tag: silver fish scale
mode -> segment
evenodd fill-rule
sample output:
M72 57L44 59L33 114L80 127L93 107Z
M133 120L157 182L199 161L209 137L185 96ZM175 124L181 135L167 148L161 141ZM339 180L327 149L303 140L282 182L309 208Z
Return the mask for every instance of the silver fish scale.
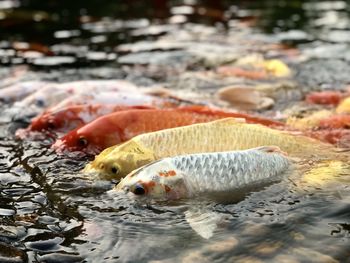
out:
M289 165L289 160L284 156L278 153L268 153L258 149L251 149L242 151L224 152L197 154L178 156L171 159L176 168L181 171L186 178L185 179L190 185L192 190L196 192L225 191L242 187L255 183L263 182L264 180L268 180L282 173L288 169Z

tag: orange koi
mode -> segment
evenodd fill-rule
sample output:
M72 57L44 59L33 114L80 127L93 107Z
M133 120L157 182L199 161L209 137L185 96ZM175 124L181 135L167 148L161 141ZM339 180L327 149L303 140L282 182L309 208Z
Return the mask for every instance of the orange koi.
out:
M305 102L312 104L331 105L338 105L345 95L343 92L335 91L323 91L319 92L313 92L307 95L305 100L307 101Z
M324 129L331 129L329 128L336 129L343 129L350 128L350 115L333 115L329 117L324 119L319 122L319 128Z
M156 131L164 129L211 121L223 118L234 117L246 118L247 122L254 123L258 123L270 126L279 126L284 125L279 122L267 119L234 112L228 112L212 109L202 106L189 106L175 109L160 109L128 110L109 114L99 118L92 122L80 128L77 128L58 140L52 147L59 151L65 150L76 151L82 151L88 153L96 154L106 148L120 143L130 139L135 136L144 133Z

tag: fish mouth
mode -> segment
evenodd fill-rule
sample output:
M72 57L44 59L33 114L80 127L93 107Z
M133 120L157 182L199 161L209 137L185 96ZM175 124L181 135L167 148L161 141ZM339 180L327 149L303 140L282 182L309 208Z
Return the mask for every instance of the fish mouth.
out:
M93 164L89 163L82 169L82 171L81 172L86 175L93 179L102 180L113 180L117 182L121 181L118 179L117 179L109 174L104 172L101 170L95 167Z
M118 184L114 186L113 190L117 192L123 193L124 194L128 194L130 191L130 187L127 186L122 184L120 181Z
M82 170L83 173L89 173L94 171L96 169L91 165L93 164L90 163L86 164L86 165Z
M63 140L59 139L50 147L53 149L57 152L61 153L65 150L64 149L65 144Z

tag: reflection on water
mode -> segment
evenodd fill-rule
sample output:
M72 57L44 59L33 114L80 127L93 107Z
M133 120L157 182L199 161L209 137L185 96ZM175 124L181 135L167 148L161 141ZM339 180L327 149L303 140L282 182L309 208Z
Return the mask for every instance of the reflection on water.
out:
M19 141L12 138L13 130L22 123L1 124L0 159L0 259L15 262L146 262L301 262L346 262L349 257L349 168L345 167L337 176L317 178L294 176L245 194L228 203L198 200L144 204L135 203L126 197L110 192L114 182L89 180L78 173L88 160L79 156L63 157L55 155L49 148L50 141ZM301 99L301 93L310 88L337 88L350 82L349 72L349 3L344 1L261 1L241 1L237 6L227 1L166 1L135 1L116 5L114 1L6 1L0 2L0 62L4 65L26 64L33 67L6 67L0 69L1 87L20 80L35 79L62 81L81 79L97 79L124 78L145 86L162 83L185 92L189 96L198 96L198 90L209 92L220 86L237 83L236 79L217 78L204 71L231 62L244 55L258 51L267 56L287 58L294 70L299 81L305 84L289 93L281 88L276 98ZM189 225L187 213L197 206L201 208L200 214L219 215L222 220L218 221L212 237L208 240L203 238ZM295 58L295 51L289 47L283 52L275 48L280 41L299 46L303 55L302 63ZM194 214L192 218L198 222L203 221Z

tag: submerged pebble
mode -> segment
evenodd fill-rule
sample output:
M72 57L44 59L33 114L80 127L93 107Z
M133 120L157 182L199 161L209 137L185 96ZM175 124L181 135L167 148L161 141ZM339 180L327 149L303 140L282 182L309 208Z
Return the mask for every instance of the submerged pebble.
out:
M42 255L38 257L41 262L60 263L74 263L83 262L84 260L85 259L76 254L57 253L50 253L48 254Z
M15 214L15 210L12 209L0 208L0 215L5 216L11 216Z
M58 237L54 237L56 238L45 240L36 241L26 242L25 244L28 249L32 249L36 251L48 252L51 251L57 251L61 250L61 246L60 245L64 240L64 238Z

